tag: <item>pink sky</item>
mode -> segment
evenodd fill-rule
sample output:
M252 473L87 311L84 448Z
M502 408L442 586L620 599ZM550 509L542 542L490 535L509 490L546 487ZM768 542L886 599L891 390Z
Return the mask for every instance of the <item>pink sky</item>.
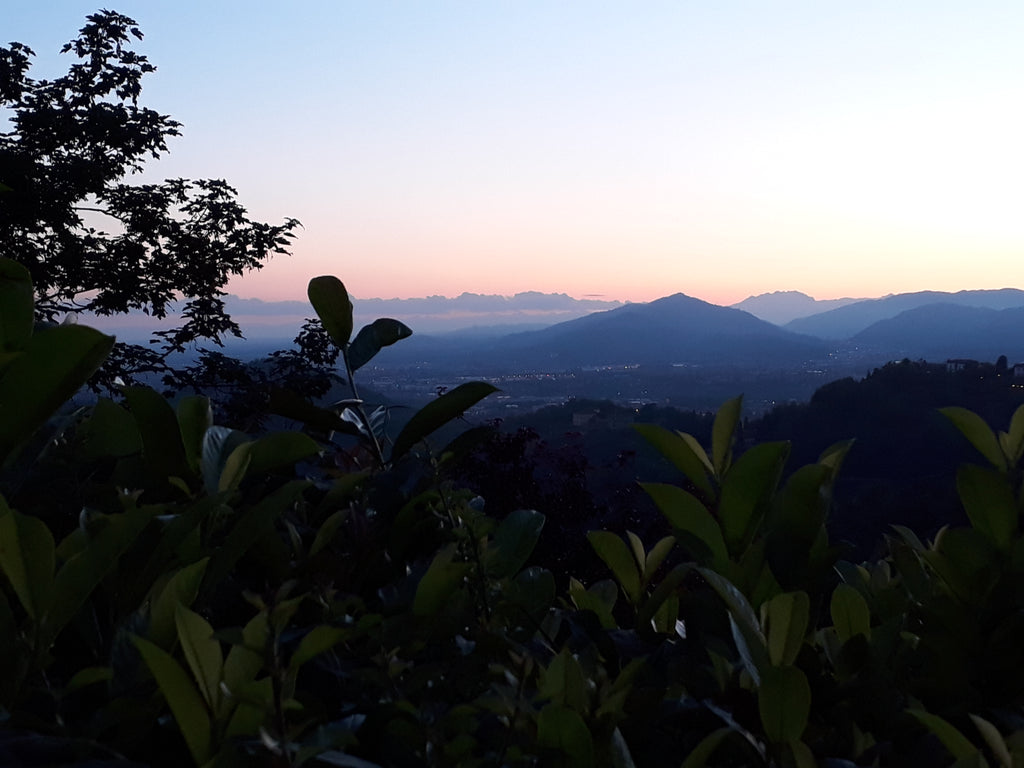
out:
M969 4L866 1L850 5L806 0L600 5L584 2L311 2L280 4L121 1L114 7L138 20L147 37L139 47L159 69L144 86L142 102L184 122L184 133L146 177L226 177L255 217L274 222L290 215L304 222L290 258L276 258L264 271L233 282L228 289L245 297L302 298L309 277L335 273L361 298L536 290L642 301L679 291L724 305L766 291L796 289L822 299L913 291L1024 286L1024 99L1024 11L1016 0L982 0ZM4 38L23 41L36 51L40 75L67 67L56 52L95 10L94 0L8 0L4 14Z

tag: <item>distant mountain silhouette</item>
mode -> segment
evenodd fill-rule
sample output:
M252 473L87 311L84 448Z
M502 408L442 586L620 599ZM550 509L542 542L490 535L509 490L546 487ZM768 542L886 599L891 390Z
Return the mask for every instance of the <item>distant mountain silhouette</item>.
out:
M823 357L832 347L820 340L792 333L739 310L717 306L680 293L645 304L630 304L616 309L595 313L536 331L517 333L477 345L463 341L457 348L439 337L423 338L415 345L415 335L388 357L393 362L408 360L410 356L451 364L458 358L478 367L526 370L559 370L592 366L646 364L740 365L754 367L781 367Z
M856 302L865 300L856 298L844 298L829 300L817 300L808 295L798 291L778 291L749 297L730 307L747 312L763 320L779 325L783 325L795 319L820 313Z
M827 339L848 339L880 321L894 317L902 312L931 304L949 304L998 310L1024 306L1024 291L1010 288L995 290L982 290L962 291L955 293L928 291L893 295L877 299L860 301L825 312L793 320L784 326L786 330Z
M905 311L895 317L877 322L851 338L852 343L888 352L892 358L910 357L939 361L951 358L967 358L993 362L1001 355L1006 355L1011 363L1024 361L1024 306L1000 310L946 303L936 303Z

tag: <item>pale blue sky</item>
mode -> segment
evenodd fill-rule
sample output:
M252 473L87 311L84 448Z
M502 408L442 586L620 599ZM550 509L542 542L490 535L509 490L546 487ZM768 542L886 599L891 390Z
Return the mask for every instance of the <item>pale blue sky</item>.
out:
M268 298L300 298L309 276L336 273L358 297L544 290L640 301L678 291L726 304L763 291L797 288L820 298L917 290L1024 287L1024 6L1017 2L406 2L218 2L126 0L106 4L136 19L147 36L139 47L159 69L145 84L142 101L186 124L153 176L226 177L253 214L273 221L292 215L304 223L292 256L232 285L238 294ZM55 54L98 6L76 0L5 0L0 39L22 41L37 51L36 75L55 74L68 65Z

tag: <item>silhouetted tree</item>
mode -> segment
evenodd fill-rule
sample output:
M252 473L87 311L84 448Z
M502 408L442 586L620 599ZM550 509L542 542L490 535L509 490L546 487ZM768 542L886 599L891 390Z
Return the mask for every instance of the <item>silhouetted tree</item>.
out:
M139 310L162 319L184 298L182 326L158 333L161 349L121 346L113 359L121 371L159 370L169 354L203 338L219 344L223 334L242 335L225 310L222 290L230 277L259 267L272 254L284 254L298 222L292 218L277 226L251 220L226 181L173 179L156 184L128 184L124 179L167 152L167 138L179 135L180 122L138 104L143 76L156 69L145 57L130 49L131 37L143 38L133 19L105 10L87 17L87 23L62 50L78 59L61 78L36 80L28 76L33 50L18 42L0 48L0 107L9 115L10 131L0 133L0 255L17 260L29 268L36 290L38 320L52 321L66 314L86 311L107 315Z

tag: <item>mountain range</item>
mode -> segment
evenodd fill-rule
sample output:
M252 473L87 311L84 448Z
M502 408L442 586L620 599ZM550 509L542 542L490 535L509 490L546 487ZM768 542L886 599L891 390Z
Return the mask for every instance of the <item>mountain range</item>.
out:
M477 370L566 370L583 367L635 365L724 366L764 369L827 368L841 360L848 364L858 360L870 366L905 357L942 361L949 358L992 360L1005 354L1014 362L1024 360L1024 290L1004 289L991 291L927 292L895 295L873 300L856 300L779 326L735 307L721 307L681 294L595 313L538 330L485 339L456 334L444 336L417 335L387 353L388 364L438 364ZM773 314L773 304L793 306L793 291L759 296L753 306L763 314Z

